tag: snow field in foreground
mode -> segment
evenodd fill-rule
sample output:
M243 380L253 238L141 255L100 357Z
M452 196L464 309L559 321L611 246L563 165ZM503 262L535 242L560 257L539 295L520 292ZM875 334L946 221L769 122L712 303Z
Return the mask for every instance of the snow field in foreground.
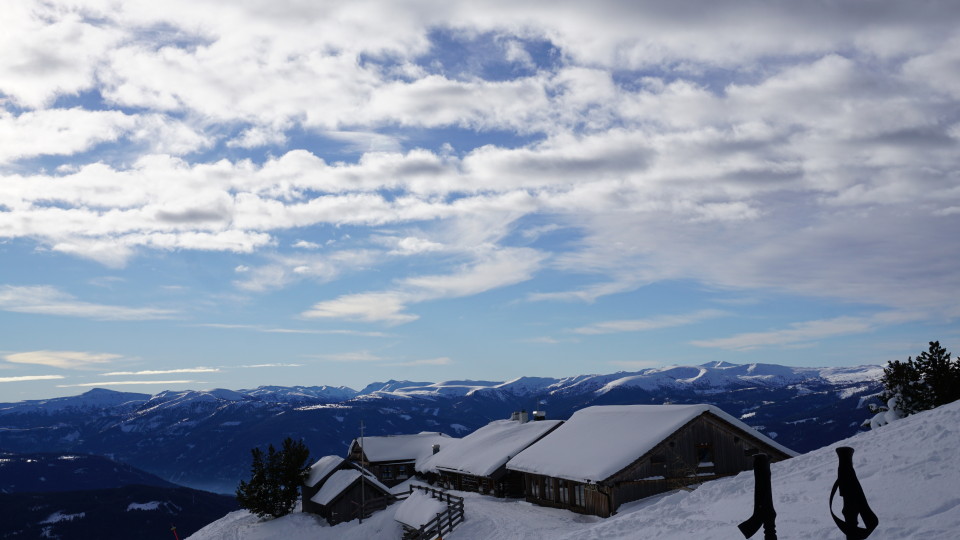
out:
M830 517L828 506L829 493L837 474L837 446L854 447L854 466L868 500L881 522L869 540L956 540L960 535L960 401L911 417L771 466L778 535L784 539L844 539ZM732 478L707 483L694 491L675 493L624 505L616 516L606 519L584 516L561 510L538 507L522 501L497 499L472 493L456 493L465 497L466 521L444 540L614 540L657 539L738 540L744 538L735 526L752 514L754 479L751 471ZM246 511L234 512L192 535L189 540L257 540L275 538L286 540L392 540L400 538L400 526L393 519L394 505L364 521L362 525L355 521L329 528L321 519L300 513L262 524ZM842 499L836 498L834 511L839 515Z

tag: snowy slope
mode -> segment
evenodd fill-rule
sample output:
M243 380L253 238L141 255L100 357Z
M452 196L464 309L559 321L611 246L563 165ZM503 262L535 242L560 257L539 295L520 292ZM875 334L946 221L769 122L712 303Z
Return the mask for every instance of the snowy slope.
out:
M838 445L855 448L854 466L870 504L881 520L870 540L955 540L960 527L960 469L956 465L960 443L960 402L926 412L771 466L779 537L786 539L843 539L831 520L827 505L830 489L836 477ZM753 477L751 471L731 478L708 483L691 493L681 492L624 505L616 516L606 519L578 515L561 510L542 508L521 501L497 499L465 492L466 522L444 538L451 540L601 540L653 539L670 540L735 540L743 538L736 525L751 514L753 502ZM315 518L301 514L266 523L257 523L256 518L245 512L234 512L192 535L191 540L246 540L280 538L286 540L397 539L400 528L393 519L393 506L372 516L361 525L354 521L330 528Z

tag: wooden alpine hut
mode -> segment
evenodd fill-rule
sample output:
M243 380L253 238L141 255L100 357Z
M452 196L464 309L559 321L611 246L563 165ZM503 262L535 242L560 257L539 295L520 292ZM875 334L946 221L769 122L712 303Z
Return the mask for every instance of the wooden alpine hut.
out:
M330 455L322 458L310 468L307 479L302 489L302 511L316 514L326 519L330 525L358 518L361 514L365 517L376 511L385 507L395 500L388 487L379 482L371 473L364 471L357 465L337 456Z
M524 495L523 475L506 469L506 464L510 459L558 427L563 422L558 420L528 421L525 413L523 417L513 415L517 419L493 421L441 450L418 465L417 472L427 475L431 473L437 475L440 484L447 488L493 495L500 497L518 497Z
M532 503L605 517L612 515L620 505L656 494L752 469L753 455L759 452L767 453L774 462L792 457L796 454L714 406L699 405L648 405L594 406L578 410L560 427L510 460L507 469L524 475L525 499Z
M360 464L376 476L379 481L385 485L392 487L415 475L415 466L418 461L428 457L456 440L445 434L437 432L423 432L416 434L377 436L370 436L353 440L348 449L348 459Z

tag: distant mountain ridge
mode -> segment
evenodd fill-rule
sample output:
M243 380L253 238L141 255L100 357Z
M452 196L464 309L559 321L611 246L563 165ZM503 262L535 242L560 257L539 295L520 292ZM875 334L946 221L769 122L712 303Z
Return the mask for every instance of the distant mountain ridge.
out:
M107 455L136 466L172 482L220 492L231 492L249 469L249 449L278 443L286 436L304 439L315 457L330 454L343 455L349 442L358 435L361 419L368 435L440 431L458 437L519 409L545 408L550 418L567 419L575 410L592 405L646 403L710 403L741 419L794 450L804 452L852 435L870 414L863 406L864 400L880 391L881 366L803 368L766 364L735 364L713 362L697 366L672 366L635 371L556 378L522 377L508 381L391 381L371 383L359 391L344 387L318 386L264 386L253 389L167 391L152 395L95 389L78 396L0 404L0 449L21 452L58 451Z

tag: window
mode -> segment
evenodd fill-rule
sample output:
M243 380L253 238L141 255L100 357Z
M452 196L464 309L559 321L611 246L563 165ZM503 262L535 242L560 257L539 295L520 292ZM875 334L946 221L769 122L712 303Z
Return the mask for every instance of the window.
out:
M573 505L577 507L584 507L584 484L575 484L573 487Z
M382 479L393 479L394 475L393 466L382 466L380 469Z
M554 493L553 478L545 478L544 485L544 499L549 500L554 500Z
M559 488L558 490L560 498L560 502L564 504L569 504L569 486L566 480L561 479L557 482L559 482Z
M535 477L531 479L531 493L534 498L540 498L540 479Z
M661 454L656 454L652 456L650 461L651 465L651 476L666 476L667 471L666 464L666 459L665 455Z
M701 443L696 445L698 467L710 467L714 465L714 456L712 444L708 443Z

